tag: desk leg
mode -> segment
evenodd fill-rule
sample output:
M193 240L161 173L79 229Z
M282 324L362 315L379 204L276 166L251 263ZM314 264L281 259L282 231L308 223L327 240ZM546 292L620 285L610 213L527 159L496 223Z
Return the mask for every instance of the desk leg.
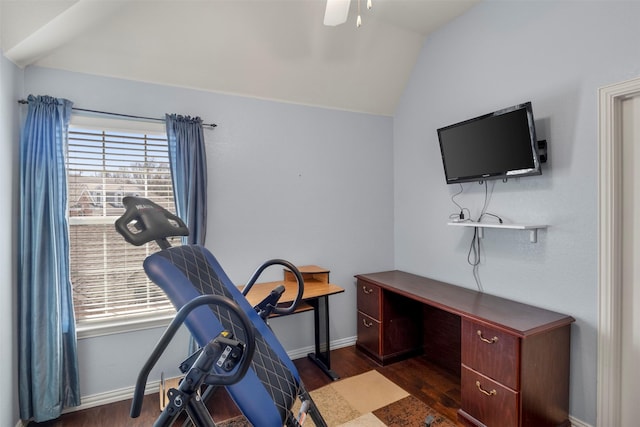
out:
M308 356L312 361L322 369L325 374L329 376L332 380L336 380L340 378L335 372L331 370L330 363L330 349L329 326L329 311L328 296L323 296L316 299L306 301L314 308L315 353L309 353Z

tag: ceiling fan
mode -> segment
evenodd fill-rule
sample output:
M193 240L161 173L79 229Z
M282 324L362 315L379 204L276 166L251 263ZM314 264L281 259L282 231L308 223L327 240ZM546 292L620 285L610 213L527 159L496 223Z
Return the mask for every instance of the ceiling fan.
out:
M344 23L347 19L351 0L327 0L324 19L324 25L329 26L336 26ZM358 12L356 24L357 28L361 26L360 5L360 0L357 0L358 6ZM367 9L372 9L372 0L367 0Z

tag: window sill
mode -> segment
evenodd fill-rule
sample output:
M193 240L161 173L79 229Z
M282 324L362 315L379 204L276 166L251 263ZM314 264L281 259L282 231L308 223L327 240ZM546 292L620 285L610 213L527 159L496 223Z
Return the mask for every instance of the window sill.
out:
M175 316L175 312L168 312L151 317L149 316L137 318L131 318L116 320L89 322L83 322L76 325L76 331L77 339L83 339L115 334L125 333L143 330L168 326L171 321Z

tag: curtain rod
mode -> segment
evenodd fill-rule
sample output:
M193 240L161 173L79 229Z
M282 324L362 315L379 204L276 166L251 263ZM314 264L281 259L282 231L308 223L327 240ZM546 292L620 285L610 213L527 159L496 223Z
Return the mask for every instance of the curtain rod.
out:
M102 111L87 109L72 107L72 110L77 111L92 113L99 114L116 116L121 117L136 119L142 119L147 120L160 121L165 122L165 119L148 117L118 113L115 113ZM213 128L217 127L217 124L212 123L208 124L203 123L202 126L207 126ZM28 101L23 99L16 101L20 104L28 104Z

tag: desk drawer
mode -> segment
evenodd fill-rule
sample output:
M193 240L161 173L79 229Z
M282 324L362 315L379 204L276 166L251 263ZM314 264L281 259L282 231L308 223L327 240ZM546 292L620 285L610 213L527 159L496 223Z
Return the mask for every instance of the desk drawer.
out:
M519 390L519 363L520 351L519 338L500 331L474 322L464 318L462 322L461 339L462 354L461 360L463 364L515 390Z
M381 290L379 286L371 284L369 282L358 280L357 285L357 309L371 317L379 321L382 320L380 315L381 295Z
M380 336L380 322L359 311L358 313L357 326L357 344L366 350L371 354L381 359Z
M518 405L519 393L512 390L465 366L462 366L461 379L461 411L469 415L480 422L487 427L514 427L518 426Z

